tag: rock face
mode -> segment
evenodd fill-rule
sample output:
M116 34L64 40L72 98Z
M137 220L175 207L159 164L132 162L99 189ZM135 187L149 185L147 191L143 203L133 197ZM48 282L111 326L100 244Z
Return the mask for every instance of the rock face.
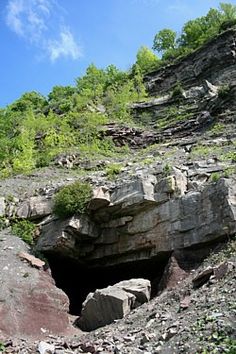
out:
M107 288L97 290L93 293L90 293L83 304L81 316L77 322L77 323L84 331L90 331L113 322L114 320L123 318L134 308L150 300L151 285L149 280L141 279L130 279L132 280L123 281Z
M10 235L6 232L1 234L0 247L0 316L0 338L9 336L34 337L39 337L46 334L65 334L69 332L70 328L68 311L69 305L69 301L66 295L59 289L54 284L53 280L48 272L42 269L33 268L28 262L23 260L20 256L24 252L29 252L28 247L18 238Z
M207 185L198 191L191 190L187 191L187 181L183 174L179 171L174 175L162 178L152 175L136 179L128 183L115 188L111 196L111 205L97 210L89 216L75 216L66 220L53 220L42 227L42 232L37 245L37 249L42 252L47 252L65 255L90 266L102 265L107 266L128 262L147 259L178 249L182 249L196 245L207 243L232 234L236 231L236 185L234 179L221 179L216 183Z
M217 85L227 83L236 79L236 72L234 69L236 58L235 54L236 50L235 40L236 40L236 29L230 29L209 42L199 49L186 57L184 60L180 60L177 62L147 75L146 76L146 81L148 89L151 94L160 94L161 92L165 92L173 88L179 80L184 87L195 86L202 82L202 80L206 79L212 83Z
M114 286L105 287L126 278L140 277L151 279L157 293L167 288L172 289L207 255L211 245L236 233L236 183L235 156L236 76L235 64L236 56L236 30L230 29L180 61L147 75L145 80L150 94L163 96L129 105L135 119L146 125L148 129L122 126L112 123L101 129L100 137L109 136L117 147L127 145L133 149L131 154L123 159L118 153L115 159L122 167L117 180L110 180L106 168L112 160L91 161L77 153L70 152L57 157L54 162L61 168L52 167L44 172L38 171L29 176L19 176L0 182L0 229L5 228L18 219L30 220L37 224L38 237L35 249L47 256L57 284L69 294L71 312L78 315L81 303L87 294L91 291L84 303L81 316L78 321L80 327L88 331L128 315L132 308L150 299L150 282L138 279L119 283ZM22 241L3 230L0 239L0 336L38 336L42 334L64 334L70 330L68 312L69 301L65 294L55 287L49 271L43 270L43 263L30 255L27 247ZM60 187L77 179L78 175L69 170L79 166L90 174L79 178L93 184L94 191L85 215L76 214L69 218L60 220L52 212L53 195ZM218 269L212 269L203 276L218 278L225 270L223 266ZM173 97L172 90L179 81L184 91L177 97ZM191 302L186 298L181 308L187 308ZM161 341L171 334L168 327L163 335ZM96 352L87 345L86 352ZM149 339L144 336L138 346ZM105 273L104 284L99 283ZM75 301L76 313L72 310ZM142 274L143 265L147 266ZM163 322L160 316L161 327Z

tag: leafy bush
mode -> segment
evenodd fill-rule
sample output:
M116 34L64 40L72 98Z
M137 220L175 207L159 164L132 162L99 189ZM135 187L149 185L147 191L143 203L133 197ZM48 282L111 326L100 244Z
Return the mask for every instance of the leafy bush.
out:
M17 236L21 238L22 240L30 245L34 244L33 243L33 239L35 234L36 229L36 225L33 223L27 220L20 220L13 224L11 228L12 228L12 233Z
M108 178L113 179L118 175L121 171L122 166L121 165L116 163L112 163L107 166L106 171Z
M221 174L219 172L216 172L212 173L210 178L212 182L216 182L221 178Z
M171 174L172 168L168 163L163 167L163 172L165 177L167 177Z
M228 85L224 85L220 87L218 91L218 95L220 98L224 98L227 97L230 91L230 86Z
M210 129L211 133L216 134L222 134L220 133L224 132L225 128L226 128L224 124L220 123L216 123L211 129L211 131Z
M175 98L179 98L183 96L183 93L184 91L180 83L178 82L174 87L172 93L172 97Z
M70 185L65 186L58 191L54 198L54 203L53 210L55 214L62 218L66 217L71 216L76 213L85 213L88 203L92 196L92 189L89 183L82 183L78 181Z
M4 353L5 351L5 347L3 343L1 341L0 344L0 353Z
M220 26L219 31L220 33L235 26L236 24L236 19L228 19L230 20L225 20Z
M2 230L8 226L9 226L8 223L8 221L5 217L1 216L0 217L0 230Z

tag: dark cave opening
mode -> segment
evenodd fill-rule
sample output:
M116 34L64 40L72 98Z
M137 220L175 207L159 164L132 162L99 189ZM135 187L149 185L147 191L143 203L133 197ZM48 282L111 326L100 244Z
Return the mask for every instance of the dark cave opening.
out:
M157 289L157 285L162 276L170 255L168 252L160 256L149 259L120 264L115 266L101 267L89 267L75 261L70 258L62 257L52 254L47 254L47 259L54 279L57 287L61 288L67 295L70 301L70 314L78 316L81 312L82 304L89 292L93 292L97 289L100 289L116 283L123 280L127 280L133 278L145 278L150 280L152 284L152 295L155 295Z

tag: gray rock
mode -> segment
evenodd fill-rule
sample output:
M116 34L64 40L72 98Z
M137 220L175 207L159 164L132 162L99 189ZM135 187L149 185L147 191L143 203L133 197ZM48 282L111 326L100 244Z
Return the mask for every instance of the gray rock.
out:
M55 351L55 346L53 344L49 344L43 341L41 341L38 345L38 350L40 354L53 354Z
M0 197L0 217L1 217L5 216L6 206L5 202L5 198L4 197Z
M155 203L154 194L154 188L156 181L155 176L150 175L145 178L139 178L129 183L125 184L120 187L115 189L116 190L112 193L111 200L114 205L120 205L123 209L132 205L136 205L146 203Z
M185 57L184 60L179 60L172 64L146 75L145 79L148 90L152 95L156 94L165 93L172 89L176 84L177 82L181 82L184 87L189 88L194 85L195 86L202 84L201 79L204 78L214 85L222 84L230 82L235 78L235 69L234 71L235 59L234 55L235 47L235 41L236 33L235 29L231 29L230 31L224 32L216 38L213 39L193 53ZM215 94L216 88L205 81L205 89Z
M123 289L123 290L132 294L135 295L136 299L138 303L142 304L150 300L151 289L151 285L149 280L140 278L141 279L135 279L125 280L115 284L115 288L116 287Z
M89 203L89 209L94 210L96 210L100 208L108 206L110 203L110 194L107 188L103 186L101 187L99 187L94 190L93 191L93 196Z
M111 265L145 259L159 255L163 252L166 252L216 240L223 236L232 235L236 230L236 185L234 179L221 179L216 183L203 186L201 190L195 191L185 191L186 180L181 174L177 182L176 175L163 179L157 183L152 179L139 179L127 185L120 186L113 192L114 204L102 209L105 214L94 219L90 216L75 216L66 220L54 220L42 226L42 232L36 247L38 251L51 251L71 257L88 265L93 264ZM156 187L163 192L158 194L163 196L163 200L153 201L153 196L157 196ZM107 223L99 222L103 218L108 219Z
M35 196L30 198L22 203L18 208L16 212L16 214L19 218L28 219L37 219L42 218L52 213L52 200L44 197L39 196Z
M108 324L116 320L124 317L135 307L150 300L151 285L149 280L141 279L130 279L132 280L123 281L112 286L110 286L104 289L97 290L93 293L90 293L83 304L81 315L77 322L80 328L84 330L89 331Z
M94 291L94 293L90 293L83 304L81 315L77 323L82 330L89 331L108 324L114 321L114 320L122 318L130 312L131 308L134 304L135 300L135 296L120 289L115 287L108 287L108 288Z

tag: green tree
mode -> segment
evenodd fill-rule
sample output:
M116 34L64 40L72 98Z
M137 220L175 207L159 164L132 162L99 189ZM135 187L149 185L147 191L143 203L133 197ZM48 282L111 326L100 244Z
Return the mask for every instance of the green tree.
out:
M187 22L183 27L181 36L179 40L180 47L185 47L193 49L197 48L201 45L206 41L218 34L220 25L222 22L222 16L220 12L216 9L210 9L206 16L203 16Z
M127 72L122 71L118 69L115 65L109 65L105 70L105 75L104 92L108 89L112 87L112 88L116 89L120 87L122 85L128 80L128 76Z
M138 65L140 69L143 74L150 72L156 69L160 63L160 61L157 56L153 53L153 51L148 48L144 46L142 46L138 51L136 57L136 64Z
M19 129L19 133L15 140L15 148L13 152L13 156L12 163L13 171L17 173L26 173L31 172L35 165L35 124L33 124L35 120L35 116L33 111L27 112L23 121Z
M224 20L232 20L236 19L236 5L235 5L228 3L220 3L220 5L219 7L222 14Z
M134 90L137 94L138 101L146 96L146 92L145 87L143 82L143 78L142 71L139 65L138 64L134 64L131 70L131 76L133 83Z
M98 69L94 64L90 64L86 70L86 74L82 77L76 80L78 93L82 95L84 95L93 100L98 100L102 95L103 94L106 77L105 73L103 69Z
M49 106L48 108L51 109L58 114L62 114L68 112L72 109L74 104L74 100L73 99L76 92L76 88L69 86L55 86L49 94L48 96Z
M45 97L35 91L31 91L33 92L27 92L22 95L19 99L14 102L8 107L11 111L20 112L24 112L28 110L40 111L45 107L47 106L47 101Z
M176 39L177 35L176 32L170 29L164 29L160 31L155 35L153 45L153 50L155 50L159 52L165 51L166 50L175 48L176 44Z

